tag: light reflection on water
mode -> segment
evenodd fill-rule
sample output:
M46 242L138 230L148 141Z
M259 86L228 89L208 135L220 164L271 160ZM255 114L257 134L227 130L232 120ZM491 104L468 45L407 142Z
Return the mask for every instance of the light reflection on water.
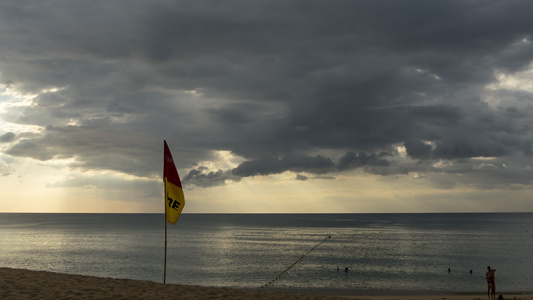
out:
M326 237L332 236L274 282L268 289L313 289L375 291L480 292L486 290L484 276L486 266L490 265L497 269L497 281L499 290L516 291L531 291L533 286L532 259L530 254L533 244L533 214L505 214L489 215L498 222L484 222L490 216L481 214L456 214L385 215L183 215L176 226L169 225L167 282L186 284L248 288L259 288L270 281ZM59 215L0 214L0 266L99 276L148 280L161 282L163 274L163 224L160 215ZM351 270L344 273L344 267Z

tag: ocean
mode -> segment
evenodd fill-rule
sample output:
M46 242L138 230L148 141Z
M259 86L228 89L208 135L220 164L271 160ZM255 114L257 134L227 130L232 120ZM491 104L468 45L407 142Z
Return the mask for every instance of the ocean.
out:
M488 265L496 270L496 288L498 293L524 293L533 291L533 213L463 213L459 214L182 214L176 225L168 224L167 283L316 293L369 295L390 294L486 293L487 287L484 275ZM0 267L18 268L105 277L163 281L164 243L164 216L157 214L32 214L2 213L0 217Z

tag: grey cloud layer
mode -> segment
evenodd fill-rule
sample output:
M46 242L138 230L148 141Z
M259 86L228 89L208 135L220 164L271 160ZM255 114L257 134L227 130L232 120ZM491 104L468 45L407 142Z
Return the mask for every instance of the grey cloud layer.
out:
M202 186L213 186L245 176L266 175L289 171L322 175L356 168L382 175L420 171L433 172L432 162L443 159L464 167L463 160L479 157L531 156L533 114L530 93L506 90L490 91L484 87L495 82L495 71L512 73L528 68L533 59L532 18L533 3L528 1L453 1L439 2L417 1L306 1L225 2L217 4L201 1L113 1L109 2L77 1L13 1L0 4L0 76L3 83L30 94L54 87L60 91L40 94L23 112L10 110L1 117L15 123L38 125L46 129L39 134L0 132L1 143L14 143L5 153L45 160L55 157L76 157L80 169L109 169L142 176L160 173L161 139L168 139L180 168L193 168L183 181ZM207 170L196 163L210 159L211 150L227 150L247 160L233 170ZM513 105L490 106L483 101L487 94L512 99ZM405 145L410 162L400 162L395 153L397 145ZM507 178L512 170L489 171ZM532 175L517 165L517 171L531 180ZM337 157L328 156L331 150L345 153ZM486 170L470 169L477 174L488 174ZM531 159L524 159L524 165L531 165Z

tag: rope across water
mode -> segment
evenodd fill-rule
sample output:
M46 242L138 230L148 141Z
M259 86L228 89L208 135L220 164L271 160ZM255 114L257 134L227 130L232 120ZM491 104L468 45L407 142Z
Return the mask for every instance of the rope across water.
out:
M261 288L265 288L272 284L277 280L278 280L287 272L293 267L297 264L308 254L312 252L316 248L327 240L331 238L331 236L329 236L325 238L320 242L313 247L298 259L280 273L277 276L267 283L261 286Z

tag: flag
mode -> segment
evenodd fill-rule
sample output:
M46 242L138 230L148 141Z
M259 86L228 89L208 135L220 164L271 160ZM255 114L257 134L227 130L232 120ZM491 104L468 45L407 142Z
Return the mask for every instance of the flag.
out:
M174 225L176 223L183 209L185 202L183 191L180 179L176 168L170 151L166 141L164 141L164 169L163 173L165 188L165 212L166 220Z

